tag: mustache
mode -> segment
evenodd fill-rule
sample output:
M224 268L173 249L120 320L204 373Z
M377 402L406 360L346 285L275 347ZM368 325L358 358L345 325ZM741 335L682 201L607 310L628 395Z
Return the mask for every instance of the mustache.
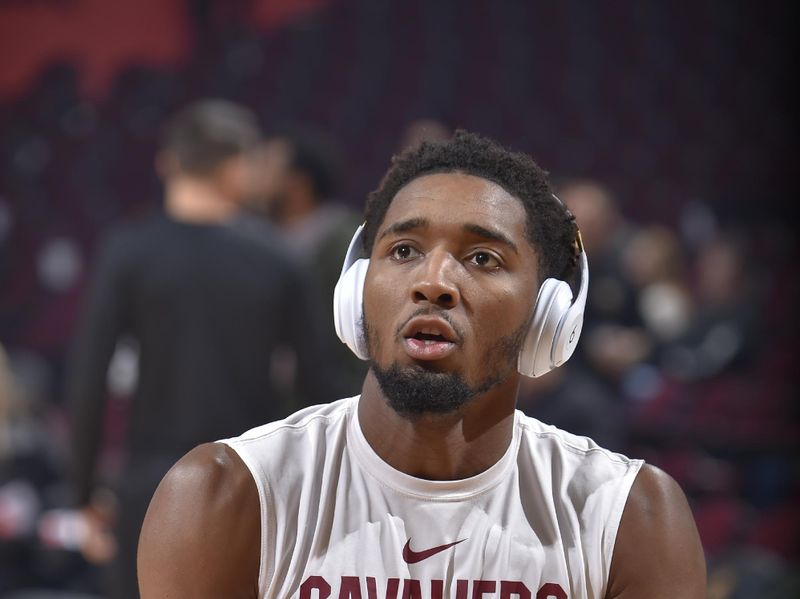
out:
M459 345L463 340L464 333L462 329L457 325L447 311L433 307L421 307L416 310L404 321L398 326L395 332L396 337L399 338L403 329L411 320L420 316L432 316L440 318L448 323L455 333L458 339Z

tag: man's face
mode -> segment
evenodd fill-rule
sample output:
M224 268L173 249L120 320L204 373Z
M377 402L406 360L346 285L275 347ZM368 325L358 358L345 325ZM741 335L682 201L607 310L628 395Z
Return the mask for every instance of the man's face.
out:
M364 289L365 326L374 371L391 404L398 410L413 413L451 411L516 374L517 355L532 314L538 283L537 255L525 237L526 214L522 203L493 182L474 176L456 173L426 175L410 182L396 194L377 232Z
M250 157L250 202L258 211L268 215L280 212L286 193L286 184L291 154L291 149L288 143L280 138L266 140Z

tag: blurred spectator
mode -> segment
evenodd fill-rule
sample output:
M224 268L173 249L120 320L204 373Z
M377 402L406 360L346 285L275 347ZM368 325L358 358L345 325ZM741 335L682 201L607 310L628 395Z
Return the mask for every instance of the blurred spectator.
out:
M685 325L673 344L662 353L661 364L666 372L683 380L698 380L722 373L727 370L750 366L756 347L759 330L758 321L758 306L763 304L763 297L758 297L758 287L753 279L747 257L748 253L744 239L720 233L700 247L696 260L695 277L696 314Z
M41 456L34 448L42 446L36 442L36 431L31 429L33 422L19 394L5 351L0 345L0 594L32 583L34 579L31 559L33 548L31 539L41 507L41 493L33 479L39 478L42 469Z
M692 302L686 279L686 265L679 237L665 226L655 225L642 228L631 238L623 251L623 261L625 270L635 289L638 317L643 323L650 337L657 343L670 342L685 332L692 317Z
M165 185L165 211L112 230L102 245L70 361L67 388L71 417L76 499L95 530L114 523L118 548L111 577L113 597L138 597L135 564L139 529L153 491L165 473L180 456L199 443L227 437L261 422L281 418L295 406L284 405L274 390L270 364L276 346L290 346L296 353L299 371L298 385L307 402L322 400L317 373L326 364L315 347L317 335L313 310L305 304L309 295L303 273L277 241L264 238L257 241L229 226L254 184L252 152L261 141L257 120L250 110L223 100L203 100L185 108L168 121L156 165ZM138 379L127 422L124 463L118 481L110 481L116 495L117 515L112 501L95 501L99 484L95 473L102 441L108 367L117 342L124 334L134 339L140 351Z
M521 384L519 406L524 412L541 420L578 434L587 436L611 449L621 451L625 449L626 436L625 405L617 386L624 372L647 354L649 344L641 325L635 309L635 290L625 274L622 258L625 247L633 232L619 211L609 191L596 180L569 180L560 186L559 197L575 215L590 265L590 284L585 316L584 337L573 361L537 379L524 379Z
M650 342L637 308L636 290L625 270L622 254L637 230L622 214L612 193L600 182L587 179L566 180L558 188L558 196L575 215L587 255L590 271L590 284L586 307L584 329L581 342L573 359L583 367L589 369L610 384L618 385L627 371L646 357L650 351Z
M668 227L661 225L643 226L631 237L622 252L623 269L635 292L636 315L642 324L640 328L645 352L636 362L628 365L620 380L625 397L641 402L651 400L664 390L664 373L660 367L660 356L667 353L680 336L686 332L694 315L694 304L688 284L686 259L680 238Z
M285 247L313 274L315 284L314 305L323 327L323 342L331 374L332 396L349 396L359 393L368 364L357 359L336 335L333 322L333 291L340 275L344 256L354 232L363 220L360 213L337 198L343 174L341 153L335 141L319 131L306 126L284 125L276 130L267 140L261 150L262 166L261 180L262 194L253 204L282 230Z
M43 550L38 533L39 521L45 510L52 506L63 483L58 461L55 457L46 426L42 398L23 383L4 350L0 344L0 596L9 597L16 591L40 589L54 582L61 588L69 588L81 572L81 564Z

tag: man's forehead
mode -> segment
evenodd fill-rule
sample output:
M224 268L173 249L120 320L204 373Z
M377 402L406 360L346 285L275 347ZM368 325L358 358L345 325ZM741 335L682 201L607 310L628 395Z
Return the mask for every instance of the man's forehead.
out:
M426 174L413 179L400 188L395 196L395 200L402 197L414 197L446 194L456 190L462 193L467 198L482 201L486 201L496 197L513 198L501 185L489 179L475 175L457 171Z
M398 221L413 218L423 218L430 224L435 224L440 221L459 222L474 220L486 222L492 225L524 232L525 210L520 200L510 194L500 185L492 181L476 176L457 172L432 174L414 179L398 191L388 208L380 229L390 227Z

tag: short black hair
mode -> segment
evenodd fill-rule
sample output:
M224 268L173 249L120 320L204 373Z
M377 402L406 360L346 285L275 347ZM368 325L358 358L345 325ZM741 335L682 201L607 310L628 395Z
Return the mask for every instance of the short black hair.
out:
M433 173L459 172L483 178L499 185L507 192L521 201L526 211L526 237L538 254L541 280L552 277L574 283L578 252L576 241L577 227L574 217L552 192L547 172L540 168L528 154L507 150L492 139L459 129L446 141L424 142L392 158L392 165L384 176L378 188L368 195L365 212L364 250L370 254L379 227L391 203L400 189L416 178Z
M174 155L182 172L194 175L207 175L227 159L254 149L261 140L261 132L258 119L255 113L245 106L224 99L203 99L195 102L185 107L169 118L164 128L161 143L161 149Z
M332 197L339 193L342 182L343 164L343 157L340 147L334 138L323 131L309 125L292 122L284 122L275 127L271 137L285 141L289 147L289 169L306 174L311 182L317 199L324 200Z

